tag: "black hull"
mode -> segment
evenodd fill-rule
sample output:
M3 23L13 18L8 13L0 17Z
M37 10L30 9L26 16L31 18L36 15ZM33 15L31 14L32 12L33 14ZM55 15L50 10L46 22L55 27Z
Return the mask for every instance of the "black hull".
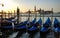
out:
M41 32L40 30L40 38L46 38L48 34L50 31L51 30L49 30L45 32Z
M19 31L24 33L25 31L26 33L26 28L22 28L24 29L14 29L14 31Z
M2 32L2 38L8 38L10 34L11 35L14 31L10 29L11 30L7 29L9 30L4 29L6 30L1 30Z
M38 31L38 28L37 30L33 30L33 31L28 30L29 36L29 38L33 38Z
M38 32L38 28L37 30L33 30L33 31L28 30L29 35L30 34L33 33L34 34Z
M16 29L14 30L19 32L15 38L19 38L23 35L22 34L26 33L26 29Z
M5 30L13 30L13 27L9 28L3 26L2 25L0 29Z
M54 32L54 36L57 38L60 38L60 32Z

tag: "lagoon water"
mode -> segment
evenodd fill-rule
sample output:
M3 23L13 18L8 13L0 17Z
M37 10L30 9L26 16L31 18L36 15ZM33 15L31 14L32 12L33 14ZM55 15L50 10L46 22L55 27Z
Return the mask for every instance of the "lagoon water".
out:
M51 21L52 19L52 23L53 23L55 18L57 18L60 22L59 18L60 20L60 14L54 13L53 15L51 14L43 14L45 15L41 14L30 14L30 18L28 14L23 15L22 13L19 20L20 20L20 22L28 20L28 16L31 22L34 18L36 18L36 21L38 21L40 17L42 20L44 24L45 22L48 18L49 17ZM22 17L21 18L21 16L22 16Z
M37 14L34 13L30 14L30 18L28 13L25 14L25 13L22 14L21 12L19 19L20 23L21 21L25 21L29 18L31 22L36 16L36 21L40 19L38 18L40 18L45 21L42 22L45 22L49 16L50 20L53 15L53 21L55 17L60 21L59 18L60 20L60 13L48 14L43 14L35 13ZM9 14L11 15L6 14L6 15L7 16L3 15L3 18L7 17L6 18L17 16L18 15L14 14L16 15L12 14L13 15ZM43 18L44 15L44 20Z

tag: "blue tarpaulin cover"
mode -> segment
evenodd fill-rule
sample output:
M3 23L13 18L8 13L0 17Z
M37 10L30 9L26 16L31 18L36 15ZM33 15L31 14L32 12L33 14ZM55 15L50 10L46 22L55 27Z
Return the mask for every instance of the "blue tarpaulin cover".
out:
M39 29L35 26L33 26L29 29L27 29L31 31Z
M50 26L51 22L50 18L49 17L43 26L48 25ZM40 31L43 32L45 32L49 30L49 28L43 27L42 27Z
M20 26L15 28L18 29L23 29L27 27L24 25Z
M54 22L54 26L58 25L57 26L60 24L59 23L59 22L57 18L55 18ZM56 32L60 32L60 27L54 27L53 31L54 30Z
M37 22L42 25L42 19L40 18Z
M34 24L36 22L36 18L34 18L34 20L30 23Z
M56 32L60 32L60 28L59 27L55 27L57 28L54 28L55 33Z
M42 27L40 31L42 32L44 32L48 31L48 28L44 27L43 28Z
M34 20L30 22L30 25L34 25L30 28L28 28L28 30L33 31L33 30L37 30L38 29L35 25L36 19L35 17Z
M46 24L50 26L51 22L51 21L49 17L45 23Z
M21 25L20 25L14 28L17 29L22 29L26 28L26 25L28 21L29 20L22 22Z
M54 24L60 23L59 22L57 18L56 19L55 17Z

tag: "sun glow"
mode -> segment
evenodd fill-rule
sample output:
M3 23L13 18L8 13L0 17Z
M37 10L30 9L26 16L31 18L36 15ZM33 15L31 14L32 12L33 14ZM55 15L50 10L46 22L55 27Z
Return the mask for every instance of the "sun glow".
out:
M7 12L8 11L12 11L16 9L18 5L18 4L13 2L13 0L0 0L0 11L3 10ZM4 5L2 8L1 4L5 4Z

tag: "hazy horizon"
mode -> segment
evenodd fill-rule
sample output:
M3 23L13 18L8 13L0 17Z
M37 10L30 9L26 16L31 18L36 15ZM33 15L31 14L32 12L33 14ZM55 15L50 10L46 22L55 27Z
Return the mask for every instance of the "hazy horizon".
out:
M33 11L34 9L35 4L36 6L36 8L39 9L40 8L46 10L51 10L52 7L53 9L53 11L56 12L60 12L60 0L0 0L0 3L3 3L4 5L4 6L3 8L0 4L0 9L1 7L0 11L4 9L6 11L12 11L17 9L17 5L19 7L22 12L28 11L29 9Z

